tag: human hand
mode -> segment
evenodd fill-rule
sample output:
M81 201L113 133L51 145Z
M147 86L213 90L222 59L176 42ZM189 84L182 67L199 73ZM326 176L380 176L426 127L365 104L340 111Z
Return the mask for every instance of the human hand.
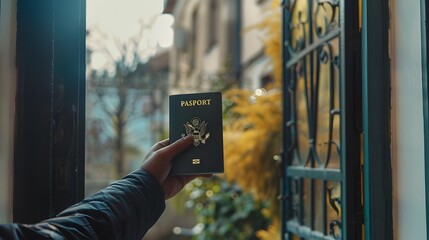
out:
M192 145L194 140L192 136L187 136L184 138L180 139L173 143L169 145L169 140L167 139L157 143L153 146L141 168L142 169L148 172L157 179L157 180L163 188L165 195L165 199L168 199L174 196L189 182L197 177L202 176L211 176L209 175L193 175L173 176L169 175L170 170L172 165L172 158Z

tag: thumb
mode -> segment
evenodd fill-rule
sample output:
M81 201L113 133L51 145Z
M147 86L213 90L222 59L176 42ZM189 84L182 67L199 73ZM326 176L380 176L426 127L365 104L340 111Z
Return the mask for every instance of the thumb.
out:
M188 148L192 145L193 141L193 136L187 136L186 138L180 139L173 143L158 150L148 158L146 162L140 168L147 171L158 180L158 181L162 186L170 171L171 167L171 161L174 157L176 155Z
M191 146L194 141L193 138L193 136L189 135L187 135L187 136L183 138L178 140L171 144L159 150L158 150L160 154L167 156L170 156L170 160L175 156L182 152Z

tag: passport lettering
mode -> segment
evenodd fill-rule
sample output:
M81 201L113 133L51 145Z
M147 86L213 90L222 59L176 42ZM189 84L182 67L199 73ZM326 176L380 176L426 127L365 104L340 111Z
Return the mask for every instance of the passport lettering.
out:
M181 107L188 107L206 105L210 105L211 99L203 99L201 100L193 100L181 101L180 104Z

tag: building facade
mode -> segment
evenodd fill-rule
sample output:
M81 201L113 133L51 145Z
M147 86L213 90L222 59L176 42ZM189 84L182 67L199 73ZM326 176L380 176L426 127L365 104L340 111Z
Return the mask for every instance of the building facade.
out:
M168 1L166 13L171 13L175 18L174 28L175 34L175 43L170 53L170 79L172 92L185 92L213 90L213 84L217 81L224 81L228 83L255 89L260 87L262 78L269 74L268 60L264 55L263 32L255 26L264 19L263 9L270 5L272 1L228 1L224 0L218 1L212 0L208 1L188 0L186 1Z

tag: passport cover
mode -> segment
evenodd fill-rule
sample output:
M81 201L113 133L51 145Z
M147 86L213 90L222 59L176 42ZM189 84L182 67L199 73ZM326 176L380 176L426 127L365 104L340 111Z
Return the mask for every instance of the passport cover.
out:
M222 107L222 97L220 92L210 92L208 93L200 93L173 95L169 96L169 113L170 119L169 123L170 139L171 143L187 135L193 135L194 139L193 146L178 155L173 159L172 168L169 174L176 175L209 174L214 173L224 173L223 136Z

